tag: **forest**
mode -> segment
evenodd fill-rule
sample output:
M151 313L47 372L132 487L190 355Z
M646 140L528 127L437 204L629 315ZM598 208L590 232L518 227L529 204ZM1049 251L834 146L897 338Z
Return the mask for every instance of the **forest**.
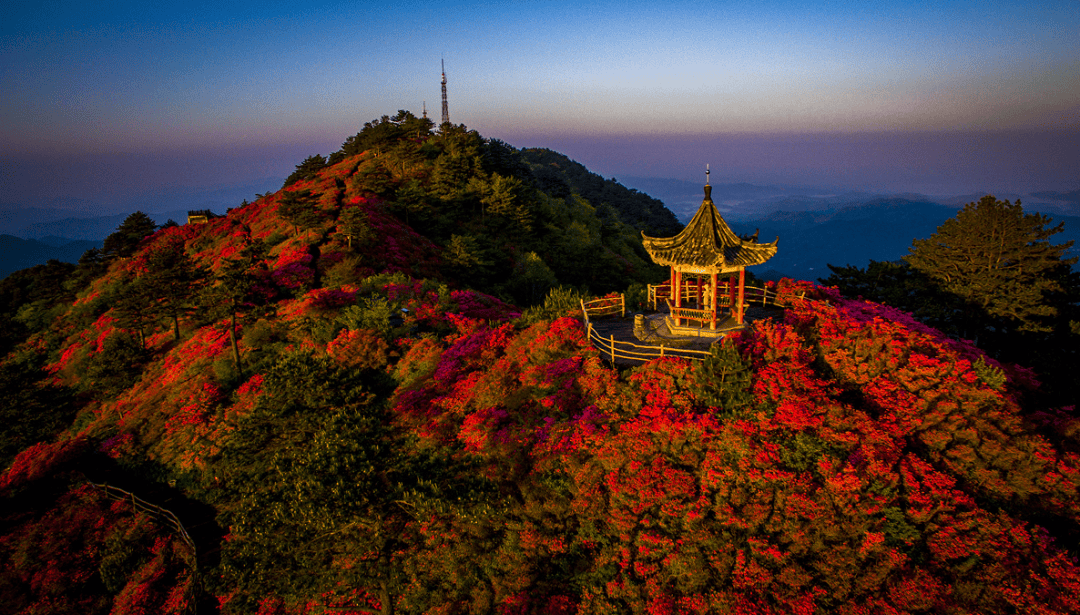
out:
M439 614L761 613L1080 613L1080 432L1072 381L1080 323L1077 279L1048 219L991 197L970 205L900 263L873 263L865 270L837 267L829 280L768 283L788 307L719 342L704 362L665 357L634 367L612 366L591 347L580 320L580 299L622 292L633 310L668 272L648 261L640 235L672 236L682 227L661 202L596 175L556 151L520 150L460 126L434 124L404 111L369 122L330 156L314 155L299 163L283 187L200 224L158 226L137 212L75 266L52 261L0 281L0 599L10 613ZM999 266L950 269L987 219L1020 233Z

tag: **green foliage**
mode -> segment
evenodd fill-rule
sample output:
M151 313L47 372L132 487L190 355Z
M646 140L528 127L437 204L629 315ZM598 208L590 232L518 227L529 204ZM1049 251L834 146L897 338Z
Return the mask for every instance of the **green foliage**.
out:
M100 391L106 394L115 394L129 388L140 378L142 367L147 358L140 341L128 333L120 330L116 330L106 336L101 345L101 351L92 354L85 367L85 386L90 389Z
M558 280L554 272L536 252L526 252L515 263L511 278L506 284L506 288L519 304L530 305L537 303L557 284Z
M844 451L844 448L811 434L803 432L798 432L786 438L780 439L779 454L780 463L785 467L795 472L806 472L813 471L824 458L828 460L840 458Z
M702 362L695 363L693 368L696 385L693 393L701 403L716 408L722 416L732 417L741 415L753 402L751 387L753 375L749 362L744 359L736 345L730 339L726 338L719 343L713 344L710 349L711 355Z
M972 367L982 382L993 389L998 390L1002 390L1008 380L1003 370L998 367L988 364L981 355L973 364Z
M624 298L627 309L635 311L642 311L646 308L648 301L648 288L646 284L640 283L634 283L629 285L624 293Z
M370 296L362 299L359 305L348 306L341 311L338 321L350 330L370 329L378 332L382 335L387 335L392 329L391 319L398 315L395 305L385 298L378 296Z
M425 117L418 118L409 111L400 110L393 118L385 115L381 118L366 123L360 132L346 140L341 149L330 156L328 163L335 164L347 157L353 156L369 151L378 157L390 150L401 140L412 139L422 140L431 135L434 123Z
M969 203L953 218L947 221L928 239L915 240L906 261L915 269L936 282L945 290L955 295L978 312L969 311L969 317L994 319L1007 322L1023 331L1048 331L1046 319L1055 315L1056 309L1046 301L1046 294L1061 291L1063 286L1051 275L1063 263L1072 264L1077 260L1062 258L1073 242L1054 245L1048 240L1064 228L1061 224L1047 229L1052 218L1038 214L1025 214L1019 202L1000 201L988 195L976 203Z
M183 244L167 244L153 247L146 264L148 271L142 282L149 291L151 298L150 309L156 316L166 318L172 321L175 341L180 339L179 321L181 317L188 315L196 309L195 300L200 294L208 281L208 271L189 256L185 250Z
M349 249L360 250L370 245L375 238L375 233L369 223L367 214L361 207L349 207L342 210L340 220L341 233L347 238Z
M296 168L284 182L283 189L301 180L314 179L319 171L327 166L327 162L326 158L317 154L305 158Z
M123 258L131 257L135 252L140 242L147 236L153 233L157 228L156 223L146 214L140 211L136 211L125 218L115 232L105 238L102 251L110 258L118 257Z
M322 215L316 204L316 198L310 189L293 192L285 192L278 206L278 214L294 226L294 234L299 234L301 230L312 228L322 220Z
M144 276L124 279L112 289L111 302L119 324L124 328L136 332L141 347L145 347L145 334L147 326L151 324L152 314L152 304L155 290L149 283L148 279Z
M286 355L265 375L265 393L249 417L244 418L223 454L219 469L237 500L226 516L234 536L223 549L223 569L227 579L239 589L239 595L227 604L231 612L249 609L266 595L278 595L291 602L334 589L341 583L370 588L386 606L403 582L400 558L411 544L413 513L425 507L423 502L450 485L449 465L434 458L409 456L402 440L387 427L384 410L374 400L363 372L341 368L328 359L301 353Z
M0 468L6 468L19 452L36 443L48 440L68 426L74 418L78 408L72 391L67 387L53 383L32 356L11 357L0 363Z
M544 321L554 320L575 312L580 312L583 295L573 288L559 286L549 291L542 304L527 308L522 314L518 322L523 325L528 326Z
M608 180L588 171L585 167L561 154L545 149L524 149L519 152L532 170L536 187L557 198L569 198L571 194L579 195L597 207L604 203L611 204L621 220L631 228L656 237L673 236L682 230L682 226L672 212L664 206L662 202L636 190L626 188L613 179Z
M265 284L269 273L264 260L267 250L265 244L257 241L248 241L235 257L225 262L218 270L212 283L203 288L199 301L205 311L204 316L214 319L230 318L230 339L234 363L238 372L243 372L239 350L236 338L238 325L246 321L256 321L274 309L269 304Z

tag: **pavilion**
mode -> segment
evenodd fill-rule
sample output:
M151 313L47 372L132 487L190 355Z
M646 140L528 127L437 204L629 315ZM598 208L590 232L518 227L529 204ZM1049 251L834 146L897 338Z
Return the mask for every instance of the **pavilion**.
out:
M670 291L668 298L669 313L667 323L672 332L684 329L684 321L696 321L698 325L695 330L701 332L707 324L710 332L717 332L718 307L728 307L737 326L743 325L745 316L745 268L763 263L776 254L778 239L766 244L757 242L757 233L747 240L736 235L720 215L712 199L707 170L704 200L693 218L678 235L668 238L651 238L642 233L644 246L655 263L670 267Z

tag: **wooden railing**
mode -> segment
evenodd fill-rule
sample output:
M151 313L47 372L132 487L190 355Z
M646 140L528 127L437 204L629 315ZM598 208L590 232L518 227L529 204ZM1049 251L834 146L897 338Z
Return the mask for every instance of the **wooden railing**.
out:
M712 319L712 310L697 309L684 307L678 307L672 306L669 299L665 299L672 319L680 319L700 321L702 324Z
M759 305L763 306L785 307L786 304L775 291L763 287L748 286L744 287L744 306ZM666 283L648 286L648 302L651 309L656 310L660 300L669 300L670 307L671 292L670 283ZM688 281L684 286L682 294L684 301L696 300L697 294L697 287L692 281ZM719 296L718 307L730 308L731 300L725 289ZM707 289L703 288L703 293Z
M711 354L707 351L702 351L671 346L640 345L615 339L613 335L606 337L601 336L592 325L591 317L616 315L625 316L625 299L623 294L616 297L607 297L581 303L583 319L590 341L600 352L603 357L614 364L617 359L636 361L647 361L657 357L672 356L695 360L702 360ZM744 290L744 307L755 305L781 307L786 307L790 302L775 291L764 287L747 286ZM689 320L696 320L704 323L711 320L711 310L703 310L670 306L670 297L660 297L665 299L673 317ZM656 290L667 285L650 286L649 291L650 303L656 300ZM720 297L721 305L727 307L730 298L725 294ZM684 296L688 299L697 295L694 287L692 295L688 289ZM789 295L790 299L799 300L804 298L801 294Z
M673 298L669 281L658 285L648 285L648 304L652 310L656 310L660 300ZM692 279L684 281L681 287L683 302L696 301L698 296L698 283ZM727 282L718 285L719 300L718 307L728 307L731 301L728 295ZM711 285L701 282L701 297L707 297L711 292Z
M197 593L200 582L199 577L196 547L194 542L183 525L174 513L159 506L149 503L130 492L114 486L103 483L96 483L88 481L89 485L102 492L106 497L115 501L121 501L130 503L135 511L145 513L157 522L169 527L191 550L190 564L195 582L188 588L190 592ZM197 601L193 595L189 595L188 606L184 611L193 615L197 613Z
M157 521L169 526L181 539L185 543L191 548L193 556L196 552L195 544L178 518L170 511L159 506L147 502L127 491L111 485L88 482L91 486L103 492L105 496L113 500L129 502L136 511L146 513Z
M615 297L604 297L588 301L582 301L582 309L585 314L595 316L609 316L617 314L621 317L625 317L625 294L620 294Z
M582 310L584 322L589 340L600 353L602 357L615 364L617 359L645 362L658 357L676 357L694 360L704 360L711 352L661 345L641 345L615 339L613 335L606 337L601 336L592 325L590 315L598 315L595 311L589 309L586 303L582 301Z

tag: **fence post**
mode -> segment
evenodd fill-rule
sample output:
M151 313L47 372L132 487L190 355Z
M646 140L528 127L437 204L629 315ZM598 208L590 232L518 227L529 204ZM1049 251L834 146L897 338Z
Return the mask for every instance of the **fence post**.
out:
M660 346L660 356L661 358L664 357L664 346L662 343Z
M611 360L613 367L615 363L615 342L613 334L610 336L611 354Z
M621 317L625 318L625 311L626 313L625 304L625 293L624 293L620 295L621 303Z

